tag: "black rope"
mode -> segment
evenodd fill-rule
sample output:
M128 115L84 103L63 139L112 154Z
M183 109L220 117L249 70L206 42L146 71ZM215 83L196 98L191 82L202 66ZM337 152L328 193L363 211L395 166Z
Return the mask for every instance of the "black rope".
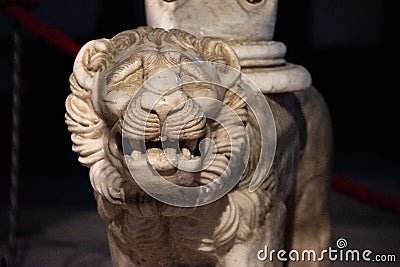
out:
M10 174L11 178L10 185L10 200L9 223L9 228L8 243L9 241L7 264L8 262L8 267L17 267L17 252L18 248L17 239L17 227L18 205L19 165L19 154L20 122L20 101L21 79L21 31L19 23L15 23L13 33L13 86L12 105L12 109L11 150L11 169Z

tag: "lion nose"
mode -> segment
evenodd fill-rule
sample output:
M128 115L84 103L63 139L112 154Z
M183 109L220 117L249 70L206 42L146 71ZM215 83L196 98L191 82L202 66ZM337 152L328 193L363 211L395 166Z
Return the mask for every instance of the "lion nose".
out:
M151 92L146 92L142 94L141 101L141 107L145 110L156 113L160 120L162 125L166 119L171 111L183 108L184 104L189 98L187 94L181 90L176 90L170 93L161 95Z

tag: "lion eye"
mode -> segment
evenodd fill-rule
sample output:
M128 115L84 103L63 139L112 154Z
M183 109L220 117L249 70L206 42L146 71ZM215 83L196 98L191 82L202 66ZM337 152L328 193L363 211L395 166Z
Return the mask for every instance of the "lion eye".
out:
M175 2L177 0L162 0L165 2L169 2L167 3L171 2Z

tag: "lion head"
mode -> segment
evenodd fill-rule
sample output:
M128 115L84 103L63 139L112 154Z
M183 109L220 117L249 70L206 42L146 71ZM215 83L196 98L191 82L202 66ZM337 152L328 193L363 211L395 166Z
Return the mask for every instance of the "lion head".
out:
M70 80L72 92L66 100L66 121L73 143L73 150L79 154L79 161L90 169L90 181L95 191L114 204L131 203L146 206L147 214L160 213L163 205L146 194L136 182L138 177L147 189L158 194L168 194L169 187L159 181L166 181L170 184L185 187L195 187L208 184L223 176L228 179L234 169L242 167L243 176L240 181L239 186L249 185L249 175L260 155L260 133L253 115L246 105L246 93L240 89L240 71L240 67L237 56L231 48L221 41L209 38L197 38L183 31L156 29L148 27L141 27L134 30L125 31L109 39L92 40L83 46L76 58ZM227 73L229 68L238 71L231 74ZM244 163L244 157L249 157L249 161ZM250 153L246 152L247 147L251 147ZM162 178L156 178L155 173Z

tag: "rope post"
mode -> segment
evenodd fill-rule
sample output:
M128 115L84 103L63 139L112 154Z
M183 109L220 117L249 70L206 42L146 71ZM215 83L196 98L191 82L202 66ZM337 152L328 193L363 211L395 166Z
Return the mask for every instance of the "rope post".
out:
M22 49L21 34L21 25L19 21L14 21L13 36L13 68L12 81L13 85L12 98L12 115L11 138L11 158L10 181L10 189L9 194L10 200L9 217L8 248L6 258L1 258L0 267L17 267L18 259L18 242L17 238L18 214L19 205L18 201L19 189L19 161L20 139L20 107L21 75L21 53ZM9 10L19 10L25 8L31 8L38 5L39 0L0 0L0 10L7 12Z
M18 200L19 170L19 159L20 115L20 101L21 79L21 29L19 24L15 22L13 33L13 84L12 105L12 109L11 150L10 193L9 229L8 240L8 255L7 259L8 267L17 267L17 253L18 249L17 236Z

